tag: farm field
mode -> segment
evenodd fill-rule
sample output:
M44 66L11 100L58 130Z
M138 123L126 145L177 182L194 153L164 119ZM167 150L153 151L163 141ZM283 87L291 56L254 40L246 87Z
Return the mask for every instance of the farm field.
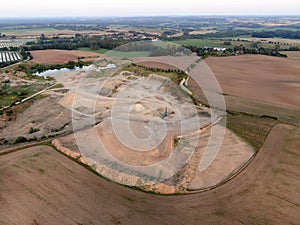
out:
M167 67L167 66L173 69L175 67L176 67L184 71L192 64L196 62L198 58L197 56L183 56L179 57L173 56L159 56L157 57L139 57L133 60L134 63L146 64L151 63L151 66L154 68L159 68L160 65L165 65L166 69Z
M24 45L28 42L34 42L37 40L35 39L15 39L11 40L7 39L0 39L0 48L3 48L8 47L6 48L13 47L19 47Z
M77 61L78 59L79 58L83 58L87 60L91 60L92 61L101 56L101 54L97 53L84 51L76 50L68 51L70 50L39 50L35 51L31 51L33 58L32 62L43 64L62 64L67 63L70 61Z
M147 57L151 54L150 53L149 51L135 51L125 52L117 51L111 50L113 51L107 51L105 54L108 56L119 57L132 58L143 57Z
M43 28L39 28L33 29L35 28L9 29L0 29L1 33L6 35L7 36L15 36L18 38L35 38L40 37L42 33L43 34L47 37L52 37L56 36L63 37L71 37L76 35L74 34L90 35L95 36L99 36L107 34L111 33L110 32L104 31L86 30L82 31L78 31L69 29L67 29L45 28L47 27Z
M164 31L163 29L157 28L151 28L139 27L135 27L129 26L125 27L116 25L112 25L111 28L111 29L116 30L120 32L124 32L125 30L125 32L131 30L133 30L137 32L145 32L155 35L159 35L163 33Z
M211 28L205 28L207 29L202 29L194 31L189 32L189 35L206 34L211 33L216 33L217 31L218 30L214 30Z
M108 49L103 49L101 48L97 50L94 50L90 48L85 47L87 48L79 48L77 49L81 51L92 52L101 54L105 54L108 50L109 51Z
M255 32L260 31L270 31L283 30L296 31L298 30L297 27L280 27L279 23L278 25L277 23L277 27L275 23L274 25L261 27L257 28L240 27L238 27L232 28L235 30L246 30L257 31Z
M38 146L7 154L1 156L0 178L2 182L0 187L1 195L0 224L18 224L22 223L31 224L131 224L197 224L201 223L208 224L220 224L297 224L299 217L298 213L300 201L298 188L300 184L298 178L300 169L298 164L299 156L296 151L300 138L300 129L295 127L286 125L278 125L272 129L264 146L248 167L239 175L225 184L210 191L191 195L175 196L163 196L148 194L124 187L100 178L96 175L75 162L57 152L53 148L45 146ZM16 199L14 193L19 193Z
M54 32L59 30L52 28L39 28L33 29L27 28L17 29L19 28L12 29L14 28L8 29L2 28L1 30L0 28L0 32L7 35L8 36L10 36L14 35L18 37L19 36L21 36L26 35L24 36L36 35L44 33L49 33Z
M134 58L139 57L147 57L151 54L150 53L149 51L136 51L124 52L111 50L107 49L103 49L101 48L97 50L93 50L89 48L80 48L77 50L82 51L96 53L102 54L106 54L107 56L120 57Z
M231 47L227 45L223 45L223 41L221 41L217 39L186 39L188 40L179 41L175 41L175 43L182 45L190 46L203 47L215 47L226 48Z
M244 36L240 36L242 37L231 37L216 39L211 38L203 39L190 39L179 41L175 41L175 43L182 45L190 46L203 47L212 47L229 48L233 48L234 46L238 46L242 45L247 48L254 48L254 45L257 41L259 46L272 49L277 43L280 47L280 49L285 49L291 47L300 47L300 41L296 39L271 38L255 38ZM232 44L228 45L226 45L222 44L226 41L228 41Z
M282 51L281 54L286 54L289 59L300 60L300 51Z
M242 40L249 41L249 43L253 43L258 42L261 47L268 48L274 48L275 44L277 44L279 45L281 49L283 49L291 47L300 47L300 40L296 39L277 38L265 38L247 37L233 37L229 39L233 39L235 41L232 43L238 43L238 39ZM245 42L243 43L248 43L246 42Z
M0 63L12 62L19 61L23 58L22 57L19 52L11 51L0 51Z
M214 73L220 84L224 94L227 95L231 95L256 101L272 104L272 105L291 109L300 109L300 79L299 75L300 65L297 61L281 58L258 55L247 55L243 56L236 56L221 58L211 57L205 60L206 63Z

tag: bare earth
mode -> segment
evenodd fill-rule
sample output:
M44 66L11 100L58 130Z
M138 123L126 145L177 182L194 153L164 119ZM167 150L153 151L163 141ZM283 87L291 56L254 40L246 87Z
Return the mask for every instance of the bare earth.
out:
M143 61L145 62L140 62L136 63L136 65L141 66L148 68L157 68L165 70L171 69L169 70L178 69L176 66L173 66L165 63L155 62L147 61Z
M279 52L282 54L286 54L289 59L300 60L300 51L283 51Z
M300 129L292 126L284 125L277 125L271 132L264 147L249 166L234 179L213 190L192 195L174 196L159 196L136 191L99 178L91 172L47 146L38 146L1 156L0 161L0 205L0 224L118 224L271 224L295 224L299 223L300 192L299 188L300 182L300 175L299 154L296 150L300 139ZM289 141L285 147L285 140Z
M15 121L10 121L6 127L0 130L0 137L5 138L8 140L13 141L13 139L19 136L23 136L27 138L40 137L51 134L66 132L72 132L71 115L71 111L57 103L57 101L61 98L53 95L39 100L36 100L33 105L22 113L18 115ZM28 132L30 128L35 128L40 130L31 134ZM0 149L4 147L0 146ZM48 109L51 108L51 110Z
M178 56L180 57L174 56L159 56L157 57L143 57L135 58L133 61L135 64L142 65L149 67L167 69L172 69L176 68L180 69L184 71L199 58L196 56Z
M214 73L220 84L224 94L231 95L267 103L292 109L300 109L300 65L299 61L275 57L256 55L243 55L245 56L221 57L211 57L206 60L205 61Z
M68 50L37 50L35 51L31 51L33 58L32 62L43 64L62 64L66 63L70 61L77 61L79 57L80 58L82 57L91 59L91 62L100 56L101 56L101 54L90 52L75 50L70 51Z

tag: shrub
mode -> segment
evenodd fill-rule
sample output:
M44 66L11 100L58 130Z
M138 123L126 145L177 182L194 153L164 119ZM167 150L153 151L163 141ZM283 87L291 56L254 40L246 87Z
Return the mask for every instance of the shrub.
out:
M41 129L37 128L33 128L31 127L28 132L31 134L39 131Z
M19 143L23 143L28 141L28 139L22 136L20 136L16 138L14 142L15 144Z

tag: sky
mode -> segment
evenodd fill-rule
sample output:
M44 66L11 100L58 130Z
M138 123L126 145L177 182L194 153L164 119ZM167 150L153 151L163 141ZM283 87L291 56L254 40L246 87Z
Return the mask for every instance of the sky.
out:
M300 0L170 0L172 1L164 0L92 0L51 0L47 1L43 0L5 0L1 2L1 10L0 17L45 17L68 16L101 16L105 17L110 16L149 16L172 15L300 15Z

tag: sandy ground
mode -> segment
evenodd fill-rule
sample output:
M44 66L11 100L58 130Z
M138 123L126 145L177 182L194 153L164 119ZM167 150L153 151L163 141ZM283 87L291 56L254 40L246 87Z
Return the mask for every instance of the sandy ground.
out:
M253 148L248 144L242 140L231 131L227 129L219 152L212 164L204 171L202 173L199 169L200 162L202 158L210 137L210 129L200 135L198 142L197 148L193 155L187 164L179 174L180 178L179 184L189 190L196 190L208 188L218 184L227 179L236 172L249 161L254 154ZM220 125L216 125L217 127Z
M188 120L194 117L194 113L191 107L192 102L190 98L180 91L179 87L165 78L154 75L150 78L140 78L120 75L112 78L102 87L107 90L108 96L97 96L97 88L103 85L94 82L76 91L72 91L58 102L65 107L70 108L74 107L80 116L84 115L101 115L101 123L93 128L81 130L73 135L69 135L69 137L59 138L62 148L68 148L72 151L78 151L78 147L71 143L77 140L83 155L89 161L90 165L97 164L97 171L104 176L117 182L122 183L123 178L127 177L126 184L136 186L137 182L145 184L146 182L137 179L135 176L131 177L132 174L126 175L130 170L126 168L122 173L118 173L107 168L105 164L95 162L95 158L111 162L114 162L103 154L105 148L115 159L124 163L136 166L148 166L166 159L171 155L174 150L174 139L179 135L184 135L199 129L209 124L209 118L204 116L199 117L200 127L197 127L195 120ZM197 173L190 170L180 173L180 180L172 179L167 182L167 184L188 188L199 189L215 185L221 182L246 163L254 153L251 147L245 143L234 134L227 130L220 154L215 162L206 173ZM148 137L149 133L149 124L153 124L156 117L157 126L161 126L160 115L166 107L170 111L176 112L169 116L165 121L169 130L161 143L159 139L162 135L157 133L151 140L151 143L144 141L141 143L135 142L129 147L116 136L116 131L123 130L126 126L123 120L127 116L126 109L130 108L129 118L130 130L139 140ZM188 149L197 146L198 150L191 161L187 166L198 171L198 166L208 140L210 133L208 132L201 136L198 144L197 141L197 135L190 138L185 138L186 143L182 145L183 149ZM184 121L184 133L180 133L180 127L172 124L180 120ZM111 113L112 108L117 114L112 117L119 122L112 126ZM153 142L161 144L153 148L148 148ZM206 112L204 108L198 108L200 114ZM63 82L64 75L57 78L65 84L66 80ZM143 151L138 151L135 149L143 149ZM113 88L118 84L118 89ZM118 135L125 135L119 132ZM185 145L191 147L183 147ZM163 95L165 99L161 98ZM159 192L162 190L155 190Z
M70 51L66 50L38 50L34 51L31 51L33 58L32 62L43 64L62 64L67 63L70 61L76 61L81 57L88 58L92 61L101 56L101 54L90 52L75 50Z
M129 189L100 178L68 158L61 155L49 147L39 146L0 156L0 205L0 224L96 224L218 224L297 224L299 220L300 195L299 184L300 169L298 149L300 137L300 128L284 125L277 125L271 132L264 147L249 166L235 178L213 190L191 195L177 196L161 196L144 193ZM289 141L285 147L286 139Z
M207 145L211 130L209 129L200 135L196 149L192 156L184 167L173 177L162 183L146 187L146 190L151 190L160 193L173 193L177 192L182 193L182 190L199 190L214 186L222 182L238 171L242 167L250 160L254 153L254 149L242 140L231 131L227 129L221 148L216 158L209 168L202 172L199 169L200 161ZM143 152L134 151L120 143L112 132L110 127L108 127L107 122L102 122L101 127L106 126L97 131L101 142L109 152L111 154L120 161L133 165L143 165L152 164L169 156L173 150L173 141L174 137L167 137L165 141L158 148L151 151ZM59 138L55 142L55 146L61 151L74 158L78 157L79 150L74 137L82 136L87 142L82 145L87 145L91 149L95 149L99 143L98 141L91 141L90 137L93 136L93 130L83 131L76 135L72 134ZM134 176L128 175L130 173L118 173L115 169L111 169L94 161L90 161L89 155L94 159L93 153L89 153L85 150L87 161L97 165L97 171L101 174L119 183L127 176L127 184L134 186L143 181ZM193 136L186 141L196 140L197 137ZM169 185L168 190L164 185Z
M299 74L300 68L300 64L298 61L275 57L256 55L243 55L245 56L221 57L211 57L205 60L207 64L214 73L219 82L224 94L231 95L267 103L291 109L300 109L300 78Z

